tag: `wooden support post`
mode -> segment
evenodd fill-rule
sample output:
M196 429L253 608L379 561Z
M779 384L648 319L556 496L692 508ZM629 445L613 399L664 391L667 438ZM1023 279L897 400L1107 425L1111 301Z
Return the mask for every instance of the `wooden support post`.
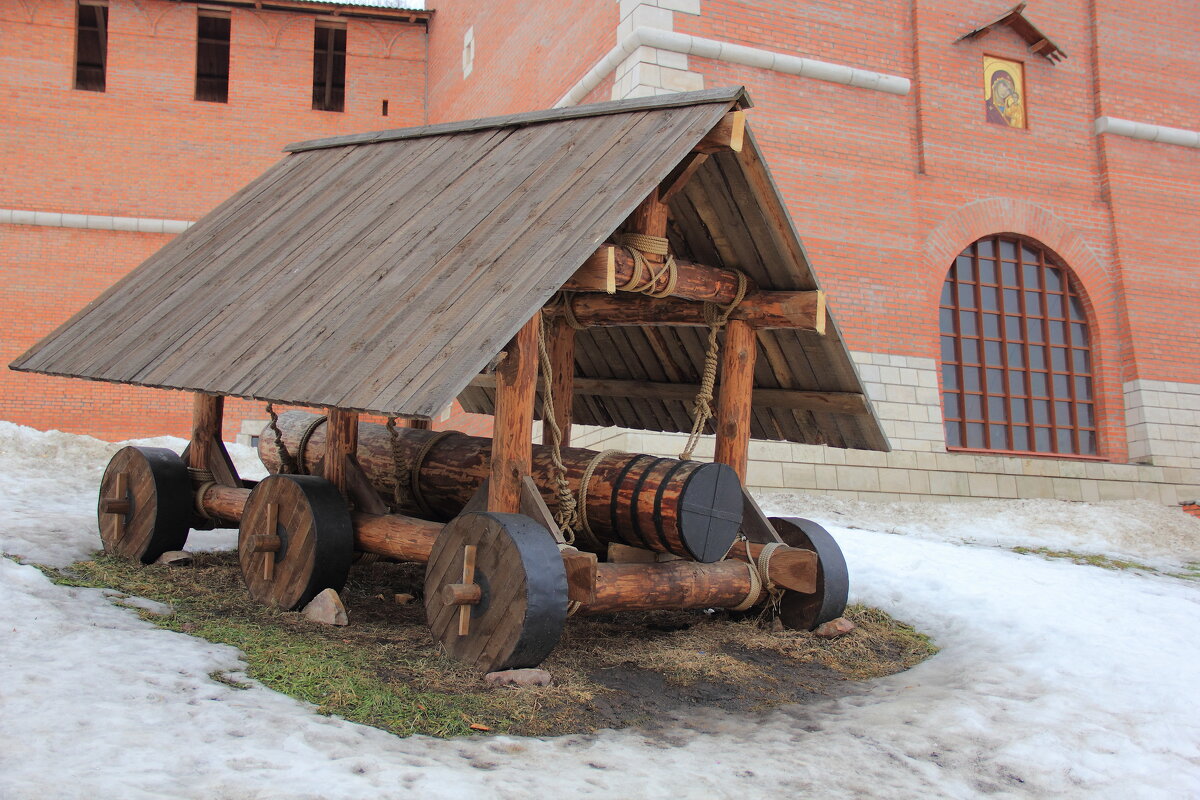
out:
M748 447L750 435L751 409L757 341L754 329L743 320L731 320L726 324L724 347L722 353L721 377L716 426L715 461L731 466L745 485L748 459Z
M630 231L653 236L662 237L666 235L668 218L668 206L660 200L659 190L656 186L630 216Z
M521 329L507 346L506 355L497 368L493 443L491 455L490 483L487 508L490 512L520 513L522 478L532 472L532 419L537 380L537 343L541 319L540 310Z
M551 387L553 396L553 408L543 407L543 424L542 443L547 444L552 442L548 420L552 414L559 427L561 435L561 447L570 446L573 406L574 378L575 330L562 318L558 318L548 327L548 353L552 371Z
M348 495L350 484L348 477L349 463L357 452L358 442L358 413L335 408L330 408L328 413L327 432L322 472L325 478L335 485L344 496Z
M183 455L186 465L191 469L211 471L214 481L225 486L240 486L240 480L222 442L223 396L196 393L194 397L191 439Z

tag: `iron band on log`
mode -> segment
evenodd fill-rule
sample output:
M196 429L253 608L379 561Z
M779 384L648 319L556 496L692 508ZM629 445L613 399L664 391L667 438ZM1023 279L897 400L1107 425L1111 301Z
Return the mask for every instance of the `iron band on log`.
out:
M601 545L616 542L705 562L721 560L732 544L742 520L741 485L729 466L614 452L596 461L583 505L590 530ZM360 423L357 458L367 478L386 496L392 496L399 462L402 482L415 478L417 493L405 492L400 510L410 515L447 520L457 515L489 474L491 439L454 434L432 442L435 432L409 429L397 429L397 459L387 427L371 423ZM318 415L291 410L278 417L285 448L306 470L315 471L324 450L325 425L313 429L300 453L301 439ZM551 510L559 504L552 490L550 448L536 445L533 449L532 475ZM580 448L562 449L568 484L577 496L583 474L600 454ZM280 471L280 460L272 432L266 429L259 439L259 456L271 472ZM577 544L588 547L585 536ZM410 469L420 456L419 468Z

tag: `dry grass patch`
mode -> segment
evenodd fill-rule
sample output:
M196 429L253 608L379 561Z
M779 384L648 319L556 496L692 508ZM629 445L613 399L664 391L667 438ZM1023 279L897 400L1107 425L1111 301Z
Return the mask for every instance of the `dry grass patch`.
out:
M343 594L352 620L349 627L335 628L310 623L297 613L279 612L251 601L246 595L235 553L200 553L191 567L140 566L102 555L64 570L44 570L59 583L109 588L172 606L169 616L135 608L154 625L235 646L245 655L247 675L271 688L315 704L318 710L400 734L467 735L474 725L517 735L554 735L650 723L683 708L712 707L741 712L855 692L853 681L895 673L937 652L926 637L875 609L851 607L846 614L859 627L849 635L826 641L805 632L771 630L754 619L733 620L724 612L645 612L570 619L562 642L543 665L554 677L554 686L532 689L488 689L478 673L442 655L425 626L421 594L423 566L375 564L356 567ZM245 686L237 677L218 673L209 677L237 689ZM417 596L415 602L399 605L393 600L398 592Z

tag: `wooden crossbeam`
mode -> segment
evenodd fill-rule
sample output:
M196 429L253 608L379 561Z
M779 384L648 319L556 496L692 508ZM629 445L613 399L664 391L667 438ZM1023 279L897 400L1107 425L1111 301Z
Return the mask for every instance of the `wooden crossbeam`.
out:
M588 327L639 326L707 326L702 303L677 298L655 298L638 294L621 294L613 296L600 293L582 293L570 297L571 311L579 324ZM824 293L819 290L807 291L756 291L747 295L733 312L730 319L743 321L756 330L769 329L806 330L824 334L826 327L826 306ZM559 318L566 313L561 305L556 304L545 309L550 316Z
M755 388L752 395L753 406L856 415L864 415L869 413L865 395L854 392L830 392L782 389ZM575 377L574 391L576 395L586 395L658 400L675 400L689 403L694 400L700 386L694 384L654 382L617 379L599 379ZM494 389L496 385L495 375L478 375L469 382L472 388ZM719 399L720 385L715 389Z
M743 147L746 115L743 110L728 112L722 119L694 148L694 152L713 153L722 150L731 150L739 153Z
M633 277L636 268L635 259L625 248L607 244L601 246L576 272L563 286L563 290L615 293ZM731 302L737 294L738 281L737 272L676 258L677 280L672 296L691 300L710 301L725 304ZM660 290L666 287L668 279L665 274L656 284L655 289Z

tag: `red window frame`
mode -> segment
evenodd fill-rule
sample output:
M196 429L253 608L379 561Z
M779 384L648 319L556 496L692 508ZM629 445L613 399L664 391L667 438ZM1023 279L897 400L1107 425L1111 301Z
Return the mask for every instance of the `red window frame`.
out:
M1049 456L1098 457L1098 418L1093 382L1094 368L1085 304L1070 270L1035 241L1011 235L990 235L971 244L956 259L948 271L939 306L943 415L948 449Z

